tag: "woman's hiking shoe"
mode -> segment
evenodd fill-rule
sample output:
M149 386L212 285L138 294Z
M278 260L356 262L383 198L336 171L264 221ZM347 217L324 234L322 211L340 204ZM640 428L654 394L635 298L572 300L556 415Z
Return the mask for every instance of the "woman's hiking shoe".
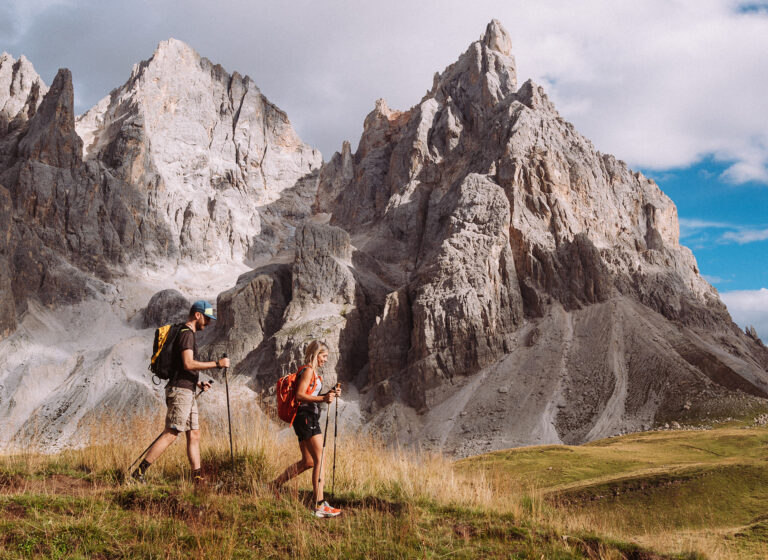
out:
M315 508L314 514L316 517L323 518L334 517L340 515L341 510L336 508L331 507L325 500L320 505Z

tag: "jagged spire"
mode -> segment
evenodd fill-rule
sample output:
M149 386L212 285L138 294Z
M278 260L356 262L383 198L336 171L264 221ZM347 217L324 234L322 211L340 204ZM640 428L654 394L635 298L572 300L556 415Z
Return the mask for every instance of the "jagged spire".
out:
M75 131L74 110L74 94L70 69L62 68L58 72L49 90L46 94L33 118L29 121L29 129L19 145L19 154L24 157L59 167L72 167L81 161L82 141Z
M487 26L483 39L485 46L502 54L507 56L511 55L512 44L511 39L508 33L501 23L497 19L493 19Z

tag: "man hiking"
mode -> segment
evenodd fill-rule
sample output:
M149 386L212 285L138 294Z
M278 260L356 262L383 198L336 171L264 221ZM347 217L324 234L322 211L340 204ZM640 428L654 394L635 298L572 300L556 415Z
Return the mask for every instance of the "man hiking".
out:
M225 357L213 362L197 362L197 349L195 333L204 330L211 320L215 320L212 304L204 300L199 300L192 305L187 321L178 334L171 349L174 357L173 373L165 389L167 410L164 431L149 449L145 457L131 476L138 481L145 482L144 475L150 466L176 439L180 432L186 433L187 455L192 471L192 479L196 485L204 482L201 472L200 449L199 445L200 435L198 419L198 411L195 394L197 388L204 392L210 388L210 383L199 381L199 371L217 368L227 368L230 364L229 359Z

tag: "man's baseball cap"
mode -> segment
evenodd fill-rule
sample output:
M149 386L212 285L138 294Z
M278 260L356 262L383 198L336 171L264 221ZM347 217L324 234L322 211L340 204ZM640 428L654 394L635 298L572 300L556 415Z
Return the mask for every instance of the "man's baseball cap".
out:
M198 300L191 306L190 314L193 314L197 312L201 313L205 316L213 320L216 320L213 310L213 305L209 302L205 300Z

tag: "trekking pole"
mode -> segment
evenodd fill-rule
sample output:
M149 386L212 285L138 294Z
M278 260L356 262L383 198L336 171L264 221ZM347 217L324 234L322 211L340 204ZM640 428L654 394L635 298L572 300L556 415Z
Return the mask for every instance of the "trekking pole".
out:
M331 491L331 495L335 498L335 491L334 493L335 485L336 457L336 450L338 427L338 410L339 400L337 396L336 403L335 411L334 434L334 439L333 462L333 470ZM337 382L337 389L340 385Z
M227 408L228 418L229 437L230 449L231 460L233 471L234 469L234 460L233 445L231 425L230 398L229 394L228 379L228 368L224 368L225 383L226 389ZM228 357L225 352L222 357L226 358Z
M324 468L324 453L326 445L326 438L328 430L330 406L330 404L327 408L326 420L325 429L323 432L323 446L321 454L321 469L320 473L319 482L323 482Z
M128 469L130 471L135 464L143 457L160 438L166 430L163 430L155 439L131 464ZM204 390L200 390L194 397L196 399L203 394ZM209 380L208 383L210 385L214 383L214 380Z

